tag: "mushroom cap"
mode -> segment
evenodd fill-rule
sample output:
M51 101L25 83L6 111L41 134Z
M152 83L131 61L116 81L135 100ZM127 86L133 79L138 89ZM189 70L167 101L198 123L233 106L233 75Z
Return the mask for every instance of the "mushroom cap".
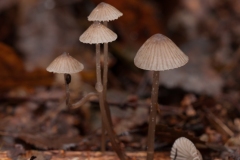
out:
M184 65L188 62L188 57L167 37L161 34L156 34L152 36L140 47L134 59L134 64L139 68L147 70L158 71L162 71L176 68L180 67Z
M121 12L111 5L103 2L102 2L98 4L92 11L88 17L88 21L111 21L117 19L124 14L121 13Z
M103 25L99 22L95 22L80 36L79 40L84 43L94 44L105 43L111 42L117 39L117 35L112 31Z
M171 160L202 160L202 157L200 153L196 148L192 142L186 138L184 137L180 137L175 141L171 150L171 152L170 156Z
M71 56L70 57L69 53L63 53L63 54L54 59L53 63L52 61L51 63L46 69L47 71L57 73L68 73L66 74L76 73L82 71L84 67L82 63L81 63L77 60Z

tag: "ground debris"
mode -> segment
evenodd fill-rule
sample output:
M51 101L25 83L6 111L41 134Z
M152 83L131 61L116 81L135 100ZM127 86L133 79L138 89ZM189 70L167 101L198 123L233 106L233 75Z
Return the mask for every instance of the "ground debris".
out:
M18 156L17 160L29 160L34 157L36 157L35 160L80 160L84 159L93 160L118 160L118 158L115 153L111 152L107 152L103 153L99 152L81 151L83 152L75 151L64 151L60 150L48 151L39 151L29 150L31 151L26 151L26 153L22 155ZM127 156L128 156L133 160L145 160L146 158L146 153L144 152L127 152ZM160 152L162 153L157 152L156 154L155 152L155 159L170 160L169 153L165 152ZM1 151L0 154L0 159L3 160L10 160L10 158L8 156L8 152L6 151Z

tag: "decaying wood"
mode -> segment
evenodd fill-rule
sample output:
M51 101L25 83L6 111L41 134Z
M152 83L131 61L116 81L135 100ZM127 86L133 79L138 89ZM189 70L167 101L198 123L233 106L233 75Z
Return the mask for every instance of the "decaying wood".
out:
M100 152L94 152L84 151L80 152L74 151L76 152L71 151L63 152L65 151L58 150L56 151L47 151L43 152L35 151L27 151L26 154L20 156L17 158L22 160L26 160L30 159L33 156L40 160L84 160L82 159L91 160L118 160L118 159L117 155L113 152L106 152L103 154ZM127 152L127 155L133 159L131 160L145 160L146 158L146 153L144 152ZM155 153L154 159L159 160L170 160L169 153L165 152L160 152L162 153ZM8 153L7 151L3 151L1 152L0 153L0 159L3 160L10 160L9 156L8 158Z

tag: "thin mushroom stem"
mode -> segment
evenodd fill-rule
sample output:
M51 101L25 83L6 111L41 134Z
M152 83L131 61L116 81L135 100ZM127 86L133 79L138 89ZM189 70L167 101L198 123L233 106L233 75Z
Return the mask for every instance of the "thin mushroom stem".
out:
M77 102L71 105L71 109L75 109L80 107L86 103L90 98L94 96L98 96L98 94L93 92L94 93L89 93Z
M71 105L69 101L70 101L70 94L69 85L71 81L71 75L69 74L64 74L65 83L66 89L66 106L69 108Z
M109 138L112 144L113 149L117 154L121 160L126 160L127 158L127 157L120 147L121 146L117 143L119 142L116 137L112 128L111 122L111 118L107 112L105 100L104 99L103 90L101 78L101 74L100 57L100 44L96 44L96 72L97 77L96 90L98 91L99 95L99 99L100 107L102 118L103 125L107 131L109 136ZM105 136L104 132L101 133Z
M159 80L159 71L153 71L153 76L151 100L150 110L149 121L148 133L147 142L147 160L153 160L154 156L154 145L155 135L156 119L156 115L158 104L158 98Z
M119 141L115 135L114 131L113 131L112 127L106 117L107 117L107 113L104 107L104 104L106 105L103 100L103 93L101 92L99 92L99 97L101 113L102 113L103 121L105 127L108 133L109 137L110 140L114 151L115 151L120 159L121 160L127 160L128 158L120 146Z
M96 72L97 80L96 85L95 87L99 94L101 93L102 95L103 89L101 77L101 73L100 58L100 44L96 44ZM106 140L105 129L104 118L102 114L102 127L101 147L101 151L104 152L105 152L105 144ZM103 100L100 98L105 98L99 96L99 100ZM103 108L106 108L106 107L103 106ZM101 107L101 102L100 105ZM103 109L105 110L107 109ZM100 112L102 113L102 111Z
M106 98L107 82L108 66L108 43L104 43L104 60L103 75L103 97L106 102ZM102 125L102 131L101 144L101 148L102 152L105 152L106 148L105 144L106 140L106 129L104 125ZM108 113L110 116L111 117L110 112L108 107L104 107L106 108L107 115ZM107 22L103 22L103 23L107 28Z
M104 43L104 62L103 77L103 94L106 101L106 92L107 88L108 76L108 43ZM106 21L102 24L107 27L108 22Z
M66 90L66 106L70 109L75 109L82 106L83 105L88 101L90 97L94 96L98 96L98 94L96 93L89 93L84 97L77 102L73 104L70 103L70 94L69 85L71 82L71 75L69 74L64 74L65 85L66 87L65 86Z
M102 132L101 139L101 151L104 153L106 151L106 147L105 142L106 142L106 138L107 134L106 136L106 130L105 126L103 122L104 121L102 117L102 123L101 134Z
M101 73L100 58L100 44L96 44L96 76L97 80L96 85L95 87L98 92L103 92L103 88L102 84Z
M108 43L104 43L104 60L103 75L103 96L105 101L107 101L106 94L107 90L108 74ZM105 143L103 143L107 140L106 139L105 140L106 136L102 135L102 140L101 138L102 144L101 148L103 152L104 150L105 152ZM111 116L111 115L109 107L105 107L106 109L106 111L109 116L110 118ZM105 132L105 128L103 124L102 129L102 133L104 134ZM106 21L103 22L104 26L108 27L107 26L108 22ZM112 121L110 121L111 126L112 125Z
M108 43L104 43L104 61L103 76L103 90L104 100L107 101L106 96L107 89L108 75ZM105 107L106 109L106 111L109 117L111 117L111 113L109 107ZM104 25L107 27L108 22L106 21L105 20ZM112 121L110 121L110 123L113 127Z

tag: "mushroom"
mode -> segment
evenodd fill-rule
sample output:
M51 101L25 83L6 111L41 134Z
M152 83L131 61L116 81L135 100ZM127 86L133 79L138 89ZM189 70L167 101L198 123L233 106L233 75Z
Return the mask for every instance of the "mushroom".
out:
M70 109L69 97L70 99L69 85L71 81L71 73L76 73L82 71L84 68L83 64L78 61L71 56L70 57L69 53L63 53L63 54L54 59L54 61L45 69L49 72L58 73L63 73L64 75L65 82L66 88L66 104Z
M200 152L197 150L195 146L191 141L184 137L179 137L174 143L172 147L170 156L171 160L202 160L202 156Z
M79 40L84 43L92 44L96 44L100 45L100 43L108 43L116 40L117 39L117 35L112 31L103 25L99 22L95 22L80 36Z
M97 82L95 87L98 92L101 93L102 93L103 89L101 77L101 73L100 58L100 43L107 43L116 40L117 36L116 34L106 27L99 22L95 22L80 36L79 40L84 43L92 44L96 44L96 66L97 78Z
M106 128L107 131L109 135L110 140L112 144L113 148L120 158L120 159L124 159L128 158L126 156L118 144L118 141L115 135L111 125L111 119L110 114L107 113L106 105L107 105L104 100L103 91L103 89L101 77L100 55L100 43L107 43L116 40L117 36L116 34L106 27L99 22L95 22L80 36L79 40L84 43L92 44L96 44L96 72L97 80L96 85L95 87L98 92L101 112L103 124Z
M92 11L88 17L88 20L91 21L98 21L103 22L107 21L106 22L115 20L119 18L119 17L123 15L121 12L111 5L104 2L102 2L98 4Z
M154 156L154 142L155 134L156 116L156 112L158 105L158 100L159 78L159 72L162 71L176 68L180 67L184 65L188 62L188 58L170 39L165 36L161 34L156 34L152 36L151 36L141 47L138 51L134 59L134 63L137 67L142 69L147 70L153 71L153 77L151 99L150 111L149 122L148 134L147 143L147 160L152 160Z
M112 21L117 19L124 14L121 13L121 12L111 5L103 2L101 2L94 8L88 17L88 20L91 21L96 21L103 22L103 23L107 28L107 25L108 21ZM104 43L104 61L103 78L103 94L106 100L107 79L108 69L108 43Z
M121 13L121 12L111 5L103 2L101 2L94 8L88 17L88 21L94 21L103 22L104 26L107 27L108 21L112 21L117 19L124 14ZM108 81L107 76L108 78L108 43L104 43L104 58L103 77L103 94L105 101L106 99L107 81ZM101 150L104 151L105 151L105 134L102 134L102 141ZM107 115L108 113L110 117L111 116L110 111L108 107L106 107ZM105 133L105 129L103 125L102 128L102 133Z

